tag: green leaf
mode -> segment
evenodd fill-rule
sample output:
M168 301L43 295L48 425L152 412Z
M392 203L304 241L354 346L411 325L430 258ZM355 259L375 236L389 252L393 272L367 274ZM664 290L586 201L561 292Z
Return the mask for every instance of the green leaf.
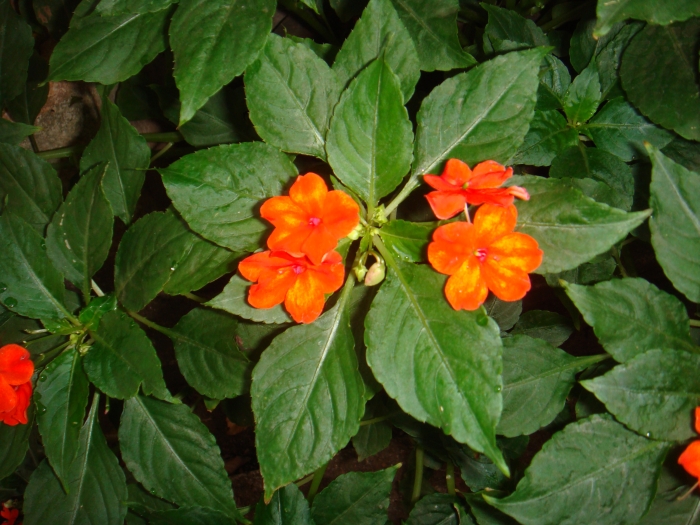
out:
M598 69L601 85L601 91L603 99L607 99L619 95L623 94L620 84L619 71L622 55L632 39L645 25L639 22L625 24L616 34L613 30L605 37L601 37L597 42L606 41L607 45L599 46L596 53L595 62ZM611 36L615 36L608 41L607 36Z
M549 39L534 22L521 16L512 10L484 4L483 8L488 12L488 22L484 31L484 38L485 48L490 47L493 51L498 53L550 45Z
M132 220L145 178L145 171L150 163L150 151L145 140L120 113L118 107L105 98L102 107L102 121L99 131L84 151L79 164L83 173L98 164L107 162L106 171L102 185L106 196L114 212L125 224L129 224Z
M315 525L310 515L309 504L299 489L293 482L276 491L271 500L266 506L263 500L258 502L255 512L255 518L254 525Z
M18 145L27 137L41 130L41 128L20 123L16 123L0 117L0 143L4 143L14 145Z
M141 385L145 394L153 394L162 398L167 397L168 393L163 379L160 362L149 338L126 314L120 311L112 311L103 316L97 330L90 332L95 342L83 359L83 366L91 382L111 398L126 399L136 395Z
M46 246L48 255L64 276L82 291L85 298L90 296L91 278L103 265L111 248L114 217L110 205L103 191L102 184L106 172L105 165L100 165L85 173L71 190L66 199L57 212L47 230Z
M614 191L610 195L610 199L600 198L604 196L594 186L590 186L590 190L585 187L577 186L585 195L599 201L624 210L628 211L632 208L635 186L634 177L631 168L618 157L612 154L597 148L587 148L580 144L577 146L568 148L563 151L553 160L549 174L550 178L559 178L592 179L605 184ZM577 181L572 181L575 188Z
M462 49L458 38L456 21L459 8L459 0L434 0L428 3L418 0L391 0L398 14L412 38L416 48L420 62L422 71L448 71L455 68L466 68L476 64L476 60Z
M700 143L688 141L679 137L677 137L662 149L662 153L672 160L688 169L700 174Z
M80 433L76 457L70 464L64 477L65 491L46 460L42 462L32 476L25 492L24 507L25 516L24 523L28 525L76 525L89 524L122 525L128 508L123 503L127 496L125 477L117 459L110 449L99 425L97 414L99 407L99 395L95 395L89 415Z
M518 525L518 522L486 503L482 496L483 492L478 492L464 495L469 505L471 511L475 518L478 525Z
M599 356L576 358L540 339L535 339L522 334L503 339L503 413L497 427L497 433L509 437L532 434L544 426L552 422L565 406L566 399L575 381L575 374L594 363L600 360Z
M217 510L205 507L189 506L191 507L180 507L176 509L170 509L148 512L148 525L235 525L238 521Z
M412 510L405 525L461 525L455 506L458 500L456 496L445 494L436 493L427 495L417 502ZM464 525L472 525L468 523Z
M561 287L561 280L575 284L593 284L610 279L617 269L617 264L614 258L608 251L595 257L588 262L583 264L572 270L549 274L545 274L545 278L549 286L554 287ZM602 185L602 183L596 183L595 184Z
M21 93L27 79L28 66L34 45L34 41L31 28L15 11L10 0L0 0L0 19L2 23L0 27L0 73L0 107Z
M251 394L256 423L256 445L261 472L264 480L266 500L276 489L317 469L329 461L357 432L364 409L364 384L358 366L346 308L349 289L347 284L337 304L312 324L294 326L275 338L254 368Z
M316 156L321 159L326 160L325 139L331 115L340 95L341 85L329 66L309 48L273 34L269 38L258 59L246 70L245 79L247 103L250 110L250 117L259 135L268 143L285 151Z
M544 340L554 347L558 347L568 339L574 329L570 319L559 314L553 312L538 310L530 310L522 315L510 333L513 335L526 335L530 337Z
M70 349L54 360L41 372L37 385L35 402L39 408L37 420L45 452L54 471L66 489L70 481L68 477L71 464L78 453L79 439L89 395L89 383L82 366L80 354L75 349Z
M535 273L553 273L575 268L581 264L606 251L649 217L650 211L628 213L596 202L562 180L529 176L525 177L513 177L509 183L527 187L531 196L531 200L515 202L518 209L518 225L516 229L535 238L544 252L543 262Z
M519 150L507 164L523 164L537 166L549 166L554 158L567 148L571 146L577 146L579 141L578 132L573 128L569 127L565 118L556 110L548 111L535 111L530 127Z
M436 171L445 159L456 157L471 165L489 158L503 163L516 153L522 142L533 116L538 82L538 65L546 53L546 49L536 49L499 56L472 69L448 79L435 89L424 99L417 117L417 130L413 171L415 176Z
M607 34L595 37L593 33L596 22L596 18L579 19L579 21L571 37L570 43L569 54L570 61L575 71L581 72L590 64L591 60L598 56L607 45L617 34L625 24L619 23Z
M538 87L536 109L542 111L558 109L563 108L564 97L571 83L571 77L567 66L559 59L550 54L544 56L543 65L544 71L540 73L540 82Z
M392 437L392 426L383 420L378 422L361 426L357 434L352 438L353 446L360 462L386 449L390 444ZM368 419L368 411L366 410L364 419Z
M174 75L182 104L179 123L181 125L190 120L198 109L202 107L208 99L246 69L256 58L265 44L272 25L272 16L275 10L275 2L271 0L261 0L251 3L240 0L233 2L229 0L181 0L171 22L169 30L170 42L175 61Z
M244 279L237 274L235 274L221 293L205 304L210 307L220 309L243 318L258 322L278 324L292 322L291 318L281 304L268 309L261 309L252 307L247 301L248 289L253 283Z
M85 308L82 309L79 315L79 320L85 327L96 328L104 314L117 309L117 304L116 297L111 293L107 295L99 297L93 297Z
M56 321L65 318L70 318L71 314L64 305L64 297L65 291L63 277L53 265L48 257L43 239L36 230L21 218L6 210L0 218L0 265L3 281L0 285L0 299L4 306L20 315Z
M411 262L421 262L426 260L427 247L430 241L432 232L436 229L438 223L415 223L402 220L392 220L386 224L380 229L379 234L382 240L393 253L395 255L404 261Z
M656 496L649 511L639 523L639 525L698 525L700 518L700 499L694 491L682 500L680 496L684 495L690 488L683 483L676 474L671 472L666 466L662 471ZM684 471L683 478L687 477Z
M5 203L4 208L5 212L9 211L23 219L43 235L46 226L62 202L62 184L52 166L32 153L22 148L6 144L0 144L0 203Z
M522 312L522 301L503 301L499 299L491 293L483 305L487 314L495 320L500 328L501 332L511 329L517 322Z
M339 50L338 46L328 43L318 43L310 38L303 38L290 34L285 36L294 42L302 44L312 50L315 54L321 58L331 67Z
M9 115L16 122L21 122L27 125L33 125L40 111L45 104L47 100L49 89L48 83L43 83L46 78L48 70L48 65L35 52L29 60L28 78L20 94L13 99L5 102L5 105ZM36 1L32 3L36 6Z
M599 149L609 152L626 161L631 161L647 155L643 143L648 142L658 148L662 148L668 144L673 137L670 133L654 125L642 116L624 99L624 98L620 97L609 101L582 130L594 140Z
M179 0L101 0L96 7L94 11L103 16L115 16L136 13L150 13L160 11L167 8Z
M403 103L400 81L382 58L376 60L363 69L344 92L334 111L328 134L326 147L329 162L336 176L371 207L376 205L380 198L392 192L410 169L412 157L412 126Z
M171 12L170 8L151 13L142 13L134 12L117 16L101 16L96 12L76 21L75 16L71 27L55 48L50 59L50 71L48 80L80 80L110 85L123 81L136 74L166 48L166 28Z
M700 16L700 7L695 0L675 0L671 1L647 0L619 0L611 2L600 0L597 5L597 23L595 29L595 35L600 36L606 34L615 23L623 21L629 18L644 20L653 24L667 25L673 22L686 20L694 16Z
M573 80L564 97L564 110L570 123L574 126L578 126L589 120L595 113L601 100L601 94L600 83L597 69L594 65L590 65Z
M657 440L682 441L695 437L696 433L691 423L694 409L700 402L700 382L695 374L688 374L688 370L700 365L700 354L675 350L650 350L617 367L604 375L591 380L581 381L582 385L604 403L608 409L619 421L638 433Z
M620 362L625 362L652 348L667 348L690 351L695 351L689 333L689 320L684 306L677 298L662 291L644 279L638 278L625 278L599 283L593 286L566 285L566 293L580 311L589 325L593 327L597 337L607 352Z
M658 261L666 275L677 289L683 293L693 302L700 302L700 203L697 198L700 193L700 174L688 170L666 157L655 148L649 147L653 167L652 173L650 206L655 210L650 220L651 240Z
M501 412L501 347L498 326L486 316L483 309L474 312L454 311L443 297L445 277L426 267L387 259L387 278L374 300L365 321L367 350L367 360L375 376L392 398L396 399L403 410L417 419L439 427L457 440L490 457L504 471L508 470L495 441L495 428Z
M142 396L136 396L126 401L119 429L119 440L122 457L128 469L141 484L151 493L182 506L207 506L234 518L242 517L236 507L231 486L216 441L196 415L184 404L176 405Z
M252 366L248 358L238 348L233 336L236 332L238 323L235 319L223 313L203 308L196 308L180 319L174 327L167 330L166 334L173 340L178 365L187 382L203 395L216 399L233 398L248 391Z
M384 525L387 520L387 512L393 480L399 465L374 472L351 472L341 475L328 485L313 501L312 516L314 522L329 525L339 525L351 523L360 523L364 525Z
M636 35L625 51L620 72L623 87L630 102L652 121L666 128L670 128L683 137L692 140L700 140L700 86L697 79L698 65L698 42L700 42L700 19L695 18L682 23L665 26L648 25Z
M160 171L168 194L174 205L193 230L209 240L235 251L256 250L270 229L258 217L257 208L265 199L282 194L291 179L297 175L297 170L288 157L277 149L260 142L215 147L188 155Z
M33 407L30 403L27 414L28 418L28 424L11 426L4 423L0 425L0 481L11 475L23 462L29 446L28 440L33 426ZM0 497L2 497L2 487L0 487Z
M489 503L525 525L571 525L579 523L595 523L599 525L634 525L643 516L653 499L661 463L669 447L667 443L648 440L629 431L608 417L593 416L569 425L551 439L533 459L513 494L501 499L484 496Z
M333 69L344 87L375 59L382 57L388 66L400 80L404 103L410 99L420 76L420 61L414 44L408 31L398 15L390 0L370 0L360 19L356 23L352 32L345 41L333 64Z

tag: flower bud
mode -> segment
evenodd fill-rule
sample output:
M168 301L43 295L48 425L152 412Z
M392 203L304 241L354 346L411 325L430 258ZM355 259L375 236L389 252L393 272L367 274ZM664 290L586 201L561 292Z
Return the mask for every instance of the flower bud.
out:
M386 273L386 267L384 261L379 258L369 269L366 274L364 280L364 284L367 286L376 286L384 280Z
M354 241L358 239L363 235L365 227L361 224L358 224L346 237Z

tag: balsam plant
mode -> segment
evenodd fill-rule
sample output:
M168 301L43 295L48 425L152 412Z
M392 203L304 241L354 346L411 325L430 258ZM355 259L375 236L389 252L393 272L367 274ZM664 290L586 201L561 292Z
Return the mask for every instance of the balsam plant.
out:
M210 524L385 524L393 480L400 467L413 479L407 524L697 524L700 500L693 484L700 471L693 415L700 404L700 310L700 3L694 0L538 1L406 0L252 0L0 0L0 187L0 490L3 520L31 525ZM194 410L201 399L207 408L251 406L264 495L252 508L238 508L216 439ZM34 125L53 81L92 82L101 99L101 127L85 147L38 151ZM373 472L343 474L318 493L326 466L351 440L361 460L389 446L393 427L409 435L417 447L409 463ZM189 311L165 327L152 319L166 295L187 298ZM165 373L151 337L158 332L170 339L181 376ZM425 492L427 469L446 469L446 494ZM154 119L173 131L140 135L128 121ZM285 34L283 16L305 25L314 39ZM538 297L547 297L552 311L535 308ZM454 476L460 476L469 492L456 493ZM118 427L116 439L106 440L105 429ZM143 191L146 180L162 199Z

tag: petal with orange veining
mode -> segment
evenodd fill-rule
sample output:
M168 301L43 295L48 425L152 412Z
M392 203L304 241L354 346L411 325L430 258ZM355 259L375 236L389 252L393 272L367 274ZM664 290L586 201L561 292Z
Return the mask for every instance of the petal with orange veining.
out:
M519 269L506 266L488 256L481 266L482 275L485 282L489 289L500 299L506 301L515 301L523 298L531 287L530 279L527 273Z
M260 279L258 283L251 286L249 290L248 301L253 307L264 309L271 308L283 302L289 290L299 278L299 274L295 273L292 266L279 269L276 273L266 272L266 279Z
M516 232L503 236L489 246L488 251L490 257L499 264L511 268L515 268L527 273L532 272L540 266L543 256L543 251L539 249L537 241L528 235Z
M487 247L500 237L512 232L515 227L517 220L517 209L513 206L504 207L491 204L485 204L478 209L474 219L474 224L476 232L478 247Z
M328 193L326 182L317 174L311 172L299 176L290 189L289 194L290 198L297 204L311 217L321 217L323 210L324 201Z
M5 380L1 375L0 378L0 412L7 412L14 409L17 403L17 396L14 389Z
M324 256L329 252L335 249L337 245L338 239L323 226L313 228L310 234L300 247L300 251L307 255L311 262L316 265L321 264Z
M435 191L427 194L426 197L436 217L443 220L451 218L455 216L463 211L467 201L464 192L457 192Z
M463 222L456 222L441 226L433 233L433 240L428 247L428 259L434 269L441 273L451 275L457 272L462 265L473 253L476 248L474 245L473 225Z
M463 186L467 182L471 180L474 175L472 171L467 164L460 160L453 157L446 162L445 167L441 176L444 181L459 187Z
M356 227L359 222L359 206L350 196L343 192L338 190L334 190L329 192L325 199L323 211L321 217L322 223L337 240L347 236Z
M479 263L477 258L472 256L465 262L457 272L448 279L445 288L445 294L452 307L456 310L475 310L484 302L488 294L488 289L482 277Z
M325 301L324 293L320 282L316 277L313 272L304 272L289 290L286 296L285 303L285 308L296 322L301 323L309 323L314 321L322 312Z

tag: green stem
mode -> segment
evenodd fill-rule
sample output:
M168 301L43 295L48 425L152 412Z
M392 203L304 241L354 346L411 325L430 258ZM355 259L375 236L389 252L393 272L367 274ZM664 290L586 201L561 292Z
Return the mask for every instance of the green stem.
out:
M448 460L446 468L446 482L448 494L453 495L456 493L455 484L454 469L455 471L454 464Z
M49 362L59 355L65 349L73 343L69 341L45 353L41 354L39 358L34 363L35 367L37 368L41 366L46 362L49 361Z
M171 330L167 328L157 324L142 316L135 312L127 310L127 314L139 322L147 327L157 331L169 337L173 336L174 337L178 335Z
M161 149L152 156L150 161L151 165L158 159L168 151L174 144L174 142L169 142Z
M613 246L611 251L621 275L625 278L630 277L623 265L620 252L615 245Z
M92 289L98 297L102 297L105 295L104 293L97 284L94 280L91 280L91 287Z
M312 482L307 495L307 499L310 506L318 491L318 489L323 479L323 477L328 466L328 462L315 472L313 476Z
M424 458L424 451L422 447L418 446L416 449L416 460L414 481L412 494L411 499L411 503L415 504L420 498L421 493L423 476Z
M77 154L85 148L79 146L68 147L38 152L36 155L44 160L49 160L70 157ZM174 132L152 133L145 133L140 135L148 142L164 142L166 143L183 141L184 139L180 132Z
M389 419L390 415L384 415L386 416L382 416L371 419L361 421L359 426L367 426L385 421L385 420Z
M554 29L568 22L579 18L594 4L596 0L588 0L580 5L542 25L541 28L545 33Z
M388 217L410 194L413 190L419 186L418 176L411 176L404 186L400 193L388 204L384 211L385 217Z
M198 303L203 303L207 302L207 299L205 299L192 293L186 292L181 294L180 295Z
M308 476L294 483L299 487L301 487L313 480L315 474L312 474Z
M693 327L700 328L700 320L698 320L690 319L689 322L691 327Z

